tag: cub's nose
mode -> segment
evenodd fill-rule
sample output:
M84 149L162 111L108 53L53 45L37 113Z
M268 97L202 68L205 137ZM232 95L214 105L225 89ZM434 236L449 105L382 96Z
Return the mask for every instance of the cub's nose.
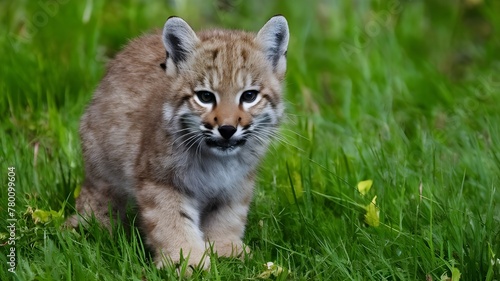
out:
M234 126L230 125L223 125L218 128L218 130L222 137L227 140L231 138L231 137L237 130Z

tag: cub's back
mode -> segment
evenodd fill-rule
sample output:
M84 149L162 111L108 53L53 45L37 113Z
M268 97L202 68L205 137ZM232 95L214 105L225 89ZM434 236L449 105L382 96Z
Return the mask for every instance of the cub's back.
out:
M148 102L152 97L163 98L168 91L170 84L160 64L165 61L166 54L161 39L161 31L134 39L108 64L107 73L96 90L92 100L82 118L80 126L80 134L82 141L82 147L87 171L109 181L122 183L125 187L130 187L133 174L134 164L142 136L142 127L147 119L154 118L160 108L149 108Z

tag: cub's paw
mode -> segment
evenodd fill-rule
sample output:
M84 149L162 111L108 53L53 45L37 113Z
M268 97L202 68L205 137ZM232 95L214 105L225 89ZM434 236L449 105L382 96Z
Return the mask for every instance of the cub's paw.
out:
M75 215L77 214L71 216L64 222L63 226L64 228L71 229L77 228L80 223L78 216L79 215Z
M156 266L160 269L166 267L174 267L176 270L178 276L191 276L195 270L209 270L210 266L210 258L206 252L207 251L191 251L185 257L181 252L175 255L165 256L164 254L158 255L155 262Z
M212 247L214 253L217 253L218 256L221 257L240 258L239 259L243 260L251 255L251 249L241 241L217 241L212 243L208 242L207 248Z

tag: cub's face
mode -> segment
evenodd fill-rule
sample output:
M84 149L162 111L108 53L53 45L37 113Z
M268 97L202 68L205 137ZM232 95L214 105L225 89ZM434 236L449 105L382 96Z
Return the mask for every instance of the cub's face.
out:
M168 55L166 66L167 75L175 79L174 88L181 101L177 105L170 103L164 105L164 119L169 121L173 128L174 148L191 150L197 153L207 152L218 155L233 155L244 149L260 152L266 147L272 137L276 134L275 130L283 113L282 94L282 83L286 66L286 47L288 40L288 31L284 17L273 17L257 35L232 31L209 31L196 35L180 18L172 18L167 21L164 32L164 41ZM169 26L171 20L176 21Z

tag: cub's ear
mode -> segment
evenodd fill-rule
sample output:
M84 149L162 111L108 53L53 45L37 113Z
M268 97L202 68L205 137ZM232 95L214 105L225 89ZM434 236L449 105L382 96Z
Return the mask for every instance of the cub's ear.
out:
M178 67L187 59L190 54L192 54L199 40L192 28L182 19L178 17L170 17L166 22L164 26L163 33L163 43L166 49L167 53L167 59L166 63L167 73L169 70L169 65L172 63Z
M264 49L267 58L271 63L276 73L283 75L286 70L286 56L289 39L289 32L287 20L283 16L279 15L271 18L261 29L258 33L255 39Z

